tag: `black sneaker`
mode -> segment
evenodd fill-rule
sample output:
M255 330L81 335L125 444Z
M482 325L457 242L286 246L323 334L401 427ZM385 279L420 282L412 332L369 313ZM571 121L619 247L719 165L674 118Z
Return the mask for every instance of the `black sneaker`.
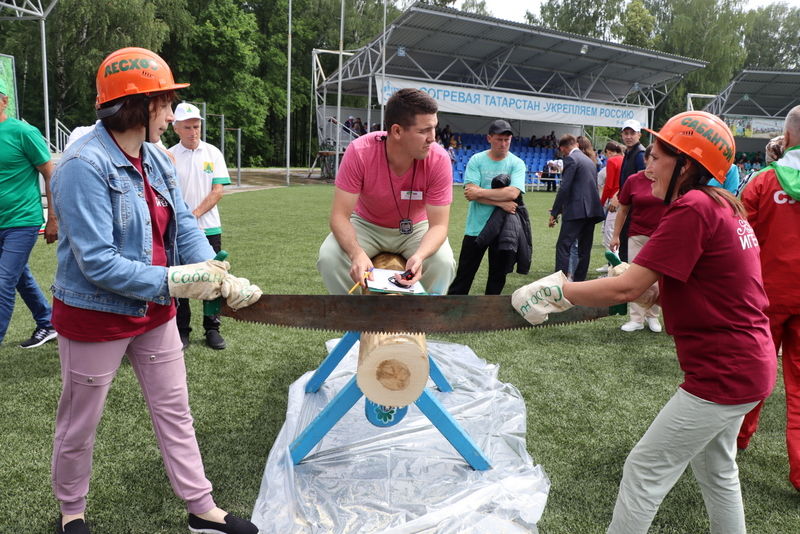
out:
M216 534L258 534L259 530L254 524L249 521L230 514L225 515L225 524L205 520L195 515L190 513L188 523L190 531L195 533Z
M29 339L21 343L18 347L25 348L31 348L38 347L56 338L58 333L52 328L37 328Z
M218 330L208 330L205 334L207 346L215 350L221 350L226 348L226 343L224 339L221 335Z
M62 517L59 517L56 528L56 534L91 534L84 520L82 519L76 519L69 522L62 528Z

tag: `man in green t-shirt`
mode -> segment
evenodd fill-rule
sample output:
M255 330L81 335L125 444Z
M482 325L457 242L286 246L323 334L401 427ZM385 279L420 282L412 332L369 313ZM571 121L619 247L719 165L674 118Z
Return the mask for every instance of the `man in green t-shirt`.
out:
M38 176L40 172L44 177L48 206L52 206L49 184L53 166L46 142L38 130L24 122L7 116L6 111L9 101L5 84L0 78L0 344L5 335L12 316L17 290L30 310L36 323L36 327L31 338L21 343L19 347L28 348L36 347L56 338L56 333L51 324L51 307L32 275L28 265L29 255L36 241L43 219ZM51 243L57 239L57 223L54 215L49 215L45 229L46 242Z
M510 146L513 135L510 124L504 120L495 120L490 126L487 138L491 149L473 155L468 162L465 175L464 195L469 202L465 233L459 258L456 276L449 289L447 294L469 294L474 277L481 264L484 255L489 249L489 273L485 291L487 295L500 294L505 284L508 267L514 263L507 252L500 249L497 239L485 245L477 240L495 210L500 209L509 214L516 214L518 206L516 199L524 192L526 166L522 160L510 152ZM508 186L493 188L492 183L495 178L503 178L508 180Z

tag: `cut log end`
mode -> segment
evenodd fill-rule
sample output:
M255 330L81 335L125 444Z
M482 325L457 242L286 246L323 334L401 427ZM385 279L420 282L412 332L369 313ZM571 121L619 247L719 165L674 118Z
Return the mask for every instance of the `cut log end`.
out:
M408 367L402 362L395 359L389 359L381 362L378 366L376 372L376 379L386 388L393 391L400 391L405 389L410 385L411 372Z
M391 333L366 333L361 335L357 376L358 386L367 398L373 402L385 406L402 407L412 403L419 398L428 380L429 366L425 334Z

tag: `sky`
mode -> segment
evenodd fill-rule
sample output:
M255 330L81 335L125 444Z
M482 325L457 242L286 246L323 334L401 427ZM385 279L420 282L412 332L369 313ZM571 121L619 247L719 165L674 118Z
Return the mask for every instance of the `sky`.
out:
M525 22L525 16L526 10L538 15L540 5L543 0L526 0L522 1L504 0L485 0L487 7L494 17L519 22ZM745 0L744 4L747 9L751 9L770 4L781 0ZM459 8L464 0L456 0L454 7Z

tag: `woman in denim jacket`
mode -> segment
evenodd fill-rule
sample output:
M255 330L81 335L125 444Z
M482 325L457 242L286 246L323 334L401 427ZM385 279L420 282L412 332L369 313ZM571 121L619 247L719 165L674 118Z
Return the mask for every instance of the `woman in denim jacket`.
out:
M214 254L181 197L173 165L166 153L154 145L172 120L171 102L175 91L189 84L176 84L166 63L152 51L130 47L108 55L97 73L97 105L99 122L93 131L76 141L64 155L53 180L54 208L60 223L57 272L53 287L54 299L53 323L58 333L63 388L58 407L52 465L53 488L62 512L56 533L89 533L84 517L95 434L110 385L122 359L127 354L147 402L170 483L175 493L187 503L191 532L256 534L258 530L251 522L228 514L214 505L211 483L206 479L190 413L183 353L176 325L173 297L207 300L225 296L232 307L242 307L259 299L260 289L228 274L228 263L211 260ZM139 525L132 530L147 531L149 525Z

